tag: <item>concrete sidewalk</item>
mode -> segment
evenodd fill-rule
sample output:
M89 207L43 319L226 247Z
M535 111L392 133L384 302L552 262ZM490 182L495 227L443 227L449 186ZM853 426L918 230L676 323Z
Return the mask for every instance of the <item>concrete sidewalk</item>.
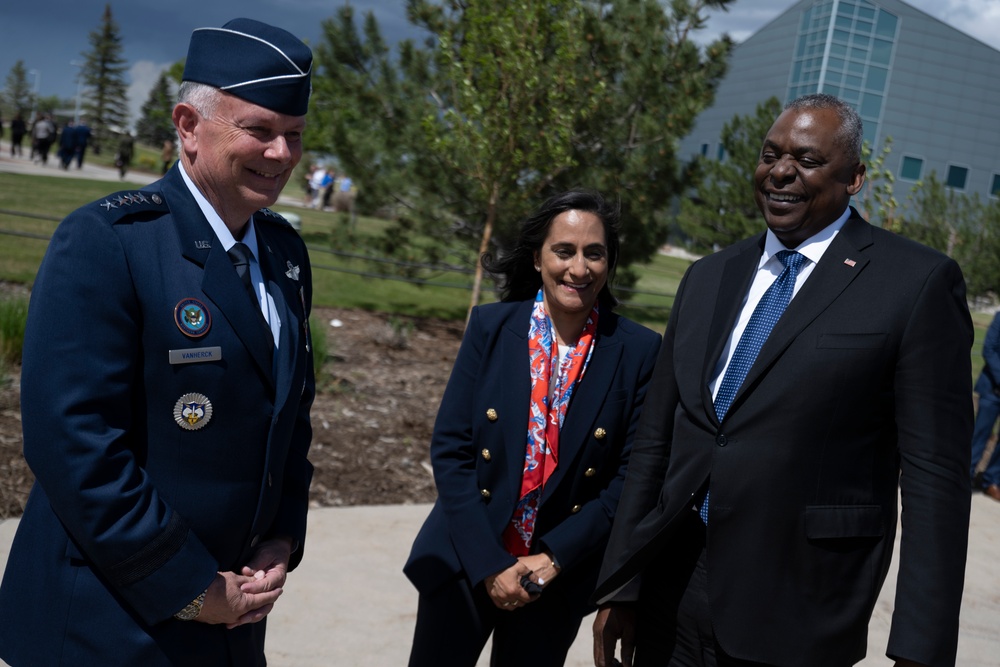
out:
M414 624L417 594L401 572L411 542L430 508L428 504L314 509L310 512L305 557L299 568L289 576L285 593L269 617L267 652L271 667L327 667L332 664L355 667L399 667L406 664ZM1000 662L1000 574L996 556L1000 551L1000 504L978 493L972 500L970 545L957 665L964 667L996 667ZM895 561L870 623L869 656L860 664L864 667L888 667L892 664L884 655L893 604L896 570ZM588 667L592 665L590 618L584 620L566 667ZM0 523L0 567L4 566L17 522L10 520ZM477 665L488 665L487 651Z

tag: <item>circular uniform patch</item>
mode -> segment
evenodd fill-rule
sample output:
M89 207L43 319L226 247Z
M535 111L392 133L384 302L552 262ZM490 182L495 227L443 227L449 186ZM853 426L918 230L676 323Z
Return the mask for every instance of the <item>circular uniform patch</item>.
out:
M179 398L174 408L174 418L178 425L187 430L197 430L207 425L213 415L213 408L211 402L205 395L198 393L187 393Z
M211 326L211 315L203 303L196 299L188 297L180 301L174 308L174 320L179 329L187 336L193 338L199 338L207 334Z

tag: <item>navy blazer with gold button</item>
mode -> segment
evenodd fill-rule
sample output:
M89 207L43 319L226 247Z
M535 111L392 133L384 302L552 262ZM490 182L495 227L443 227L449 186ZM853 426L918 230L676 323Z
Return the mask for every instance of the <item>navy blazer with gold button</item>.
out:
M519 497L526 443L530 392L528 333L533 301L488 304L474 309L437 416L430 450L439 497L415 540L404 571L420 592L430 592L459 573L474 585L515 563L500 539ZM573 395L560 434L559 464L543 490L532 552L550 550L563 571L553 584L582 605L591 594L620 494L634 434L659 345L660 335L606 309L600 311L597 342L588 366Z

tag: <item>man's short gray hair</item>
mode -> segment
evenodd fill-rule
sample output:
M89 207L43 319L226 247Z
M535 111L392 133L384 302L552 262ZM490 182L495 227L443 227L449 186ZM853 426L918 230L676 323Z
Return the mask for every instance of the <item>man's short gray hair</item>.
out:
M178 93L178 102L188 104L195 108L203 117L211 118L214 114L223 92L212 86L190 81L183 81L180 86Z
M797 111L808 109L830 109L837 113L840 120L840 130L836 141L846 150L848 159L853 163L860 163L862 154L863 138L863 124L860 115L850 104L839 98L829 94L817 93L802 96L790 102L785 106L785 110L793 109Z

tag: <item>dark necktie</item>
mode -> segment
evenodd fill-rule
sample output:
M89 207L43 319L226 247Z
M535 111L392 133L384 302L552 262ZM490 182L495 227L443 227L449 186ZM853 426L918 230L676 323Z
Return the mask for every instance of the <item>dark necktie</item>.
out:
M258 310L260 309L260 304L252 284L250 269L250 260L251 254L248 246L242 242L238 242L227 252L236 270L238 276L241 280L247 293L255 304Z
M267 329L269 337L272 335L270 327L263 315L259 298L251 281L250 262L251 253L248 246L242 242L238 242L227 252L236 270L238 276L241 280L247 294L251 300L261 322Z
M797 275L805 257L796 251L783 250L776 254L784 267L783 271L766 291L755 308L739 341L716 394L714 405L717 418L722 422L738 390L772 329L783 313L791 299ZM706 525L708 521L709 494L708 490L698 512Z

